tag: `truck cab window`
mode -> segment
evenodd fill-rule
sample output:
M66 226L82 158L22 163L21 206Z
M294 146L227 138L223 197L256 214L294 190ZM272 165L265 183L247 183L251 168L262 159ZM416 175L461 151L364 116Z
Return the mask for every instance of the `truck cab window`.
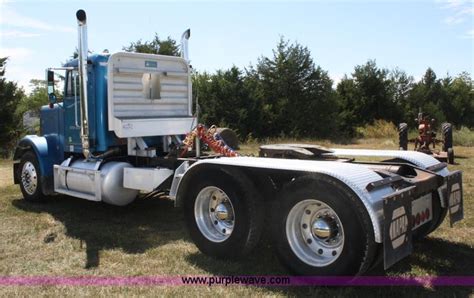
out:
M65 96L68 97L72 97L76 96L79 97L79 81L78 72L74 70L72 71L67 71L66 78L66 87Z

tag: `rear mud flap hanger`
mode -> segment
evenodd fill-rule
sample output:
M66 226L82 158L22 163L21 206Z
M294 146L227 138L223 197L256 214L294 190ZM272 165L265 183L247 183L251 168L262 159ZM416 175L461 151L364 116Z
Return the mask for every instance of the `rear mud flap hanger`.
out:
M441 201L448 209L450 224L451 228L454 223L462 219L463 215L462 180L462 171L456 171L443 178L443 183L441 187L434 188L428 181L422 182L391 194L387 196L383 199L383 247L384 269L386 269L405 257L411 254L413 250L412 237L412 229L413 225L412 218L412 203L413 199L436 188L441 196Z

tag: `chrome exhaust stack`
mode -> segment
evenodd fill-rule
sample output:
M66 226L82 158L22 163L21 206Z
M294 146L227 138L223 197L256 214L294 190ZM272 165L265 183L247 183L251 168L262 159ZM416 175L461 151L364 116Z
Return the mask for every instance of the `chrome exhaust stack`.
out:
M190 29L188 29L182 34L181 39L181 57L184 58L189 64L188 47L188 41L190 37Z
M88 80L87 71L87 59L88 55L87 36L87 28L86 15L85 11L81 9L76 12L76 16L78 23L78 66L79 72L80 94L80 105L81 127L81 135L82 151L85 158L88 159L90 155L89 133L88 110L88 103L87 84Z
M190 61L189 58L189 54L188 41L190 37L190 29L186 29L188 30L184 31L181 37L181 57L186 60L186 61L189 65ZM200 144L200 140L197 136L195 139L196 153L196 157L198 157L199 158L201 154L200 149L201 149ZM199 109L198 96L196 96L196 123L199 123Z

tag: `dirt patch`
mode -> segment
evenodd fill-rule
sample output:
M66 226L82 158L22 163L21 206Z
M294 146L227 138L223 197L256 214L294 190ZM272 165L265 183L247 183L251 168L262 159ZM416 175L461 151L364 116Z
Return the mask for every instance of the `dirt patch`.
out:
M0 187L5 187L13 184L13 183L12 162L8 161L4 161L0 162Z

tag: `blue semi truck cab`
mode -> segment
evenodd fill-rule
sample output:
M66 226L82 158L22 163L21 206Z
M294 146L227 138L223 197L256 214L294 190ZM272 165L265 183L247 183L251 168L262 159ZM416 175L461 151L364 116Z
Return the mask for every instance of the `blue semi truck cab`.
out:
M40 117L41 136L31 135L25 136L19 143L14 155L14 172L15 182L20 184L24 197L31 200L39 200L44 196L59 193L96 201L104 201L117 205L124 205L133 201L139 191L151 190L168 178L172 170L166 167L148 172L141 170L137 173L132 173L151 159L156 163L170 163L163 158L178 154L176 150L182 146L182 137L194 127L196 118L192 115L191 68L187 59L187 41L190 35L189 29L182 36L183 56L177 57L136 53L106 53L89 55L87 44L87 19L84 11L80 9L77 13L79 39L78 56L61 67L47 69L49 105L42 107ZM63 102L56 102L55 81L56 73L64 77ZM133 185L137 181L149 181Z
M106 54L96 54L88 57L88 64L87 68L88 74L88 104L89 134L91 151L96 152L105 152L111 147L119 144L116 136L111 132L107 130L107 63L110 55ZM78 60L76 59L64 64L65 68L72 68L65 71L64 97L61 109L64 114L64 148L65 152L82 153L82 148L80 132L81 123L80 108L80 88L78 66ZM54 133L54 128L42 125L42 134ZM48 110L46 107L43 112Z

